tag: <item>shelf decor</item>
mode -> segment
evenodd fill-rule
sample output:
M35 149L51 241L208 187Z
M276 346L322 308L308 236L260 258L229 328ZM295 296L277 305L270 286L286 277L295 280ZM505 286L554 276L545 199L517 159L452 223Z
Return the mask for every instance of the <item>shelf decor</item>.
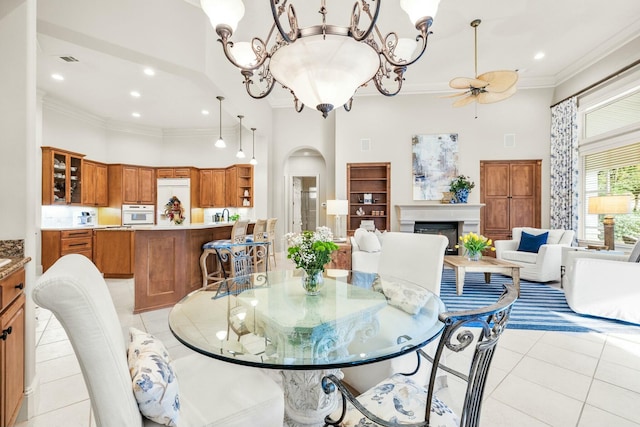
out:
M467 203L469 194L471 190L475 187L475 183L470 180L470 177L462 175L459 175L451 181L449 189L452 194L453 192L453 198L451 199L451 203Z
M414 135L412 139L413 191L413 200L442 200L444 192L450 191L449 186L451 179L458 175L458 134L453 133L449 134Z

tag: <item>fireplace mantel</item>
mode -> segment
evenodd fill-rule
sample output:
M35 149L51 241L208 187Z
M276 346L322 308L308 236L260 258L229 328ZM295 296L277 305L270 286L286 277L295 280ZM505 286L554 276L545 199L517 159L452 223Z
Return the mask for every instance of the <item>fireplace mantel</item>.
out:
M415 222L458 222L458 228L460 232L465 233L471 232L480 233L480 210L485 204L450 204L434 203L432 204L410 205L396 205L396 214L400 224L400 231L414 233Z

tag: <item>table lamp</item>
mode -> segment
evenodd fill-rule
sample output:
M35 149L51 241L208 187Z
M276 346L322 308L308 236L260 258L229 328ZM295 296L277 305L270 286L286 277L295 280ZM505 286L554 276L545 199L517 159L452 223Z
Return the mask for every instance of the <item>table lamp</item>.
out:
M348 200L327 200L327 215L335 215L335 221L334 236L336 240L340 241L344 240L343 235L341 220L341 216L348 214Z
M607 195L603 196L593 196L588 199L588 214L604 214L603 224L604 228L604 244L608 250L615 250L614 225L615 221L613 215L616 214L624 214L630 212L630 204L631 198L627 195Z

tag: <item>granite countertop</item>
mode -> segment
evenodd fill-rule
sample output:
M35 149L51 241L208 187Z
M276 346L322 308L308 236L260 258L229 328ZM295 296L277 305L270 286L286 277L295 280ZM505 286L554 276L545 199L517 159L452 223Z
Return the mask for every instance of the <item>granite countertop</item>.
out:
M11 259L10 263L0 267L0 279L3 279L21 268L30 261L32 261L30 257L13 257L9 258L2 258L5 259Z
M200 229L232 226L235 223L230 221L229 222L207 223L195 223L187 225L137 225L129 226L107 225L84 226L72 227L42 227L41 230L46 231L83 230L81 229L118 231L132 231L141 230L139 231L168 230L177 230ZM255 220L250 220L250 224L255 224Z

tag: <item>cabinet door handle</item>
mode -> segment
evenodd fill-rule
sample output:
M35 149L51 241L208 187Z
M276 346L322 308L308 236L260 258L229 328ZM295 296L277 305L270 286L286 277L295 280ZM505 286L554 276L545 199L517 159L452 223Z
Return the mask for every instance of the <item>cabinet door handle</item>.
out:
M8 335L12 333L12 328L11 326L4 330L3 329L1 336L0 334L0 339L4 340L3 341L7 339Z
M85 243L73 243L68 246L87 246L88 243L84 242Z
M24 283L20 282L22 283L19 283L19 284L15 286L15 288L20 290L24 289Z
M88 234L85 232L72 232L67 235L72 236L83 236Z

